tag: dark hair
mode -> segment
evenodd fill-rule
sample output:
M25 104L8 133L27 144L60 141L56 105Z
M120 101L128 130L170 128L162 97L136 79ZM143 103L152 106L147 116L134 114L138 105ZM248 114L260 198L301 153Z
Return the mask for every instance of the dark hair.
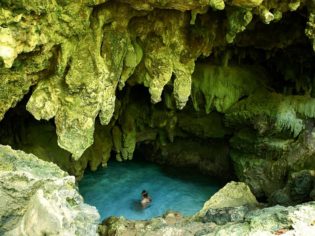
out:
M145 190L142 191L142 196L144 197L148 197L148 192Z

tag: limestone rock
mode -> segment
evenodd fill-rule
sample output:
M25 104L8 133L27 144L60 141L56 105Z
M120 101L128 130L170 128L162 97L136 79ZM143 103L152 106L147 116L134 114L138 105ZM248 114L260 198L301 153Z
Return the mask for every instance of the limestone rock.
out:
M204 110L208 113L214 108L220 112L225 112L242 97L256 93L258 89L263 91L265 86L262 82L265 76L264 71L257 67L245 67L213 66L205 64L198 64L193 74L192 91L191 96L194 106L197 111L200 110L200 106L204 105ZM204 104L200 104L200 101L204 101ZM255 75L259 73L259 76Z
M248 205L253 207L259 204L257 202L255 197L252 193L249 188L245 183L239 182L230 182L221 189L216 193L206 202L201 210L195 215L194 214L194 219L197 219L201 217L206 216L205 215L209 209L216 209L230 207L237 207L245 205Z
M227 207L216 209L211 209L213 208L208 209L205 215L202 219L202 222L213 222L217 224L218 225L223 225L229 222L243 222L245 218L245 215L250 211L250 207L246 205L242 205L244 206L234 207Z
M155 8L170 9L176 9L182 11L184 11L196 9L204 7L209 6L209 5L216 9L222 10L224 7L224 1L222 0L189 0L184 2L180 0L176 0L164 1L154 0L147 2L143 3L143 1L139 0L118 0L129 4L133 7L138 10L151 10Z
M305 204L287 208L282 206L276 206L268 208L261 209L250 212L246 215L244 223L228 224L216 228L210 235L226 235L224 234L233 235L272 235L276 234L285 233L285 235L303 235L312 234L315 232L315 228L314 223L312 219L315 213L314 208L314 201L309 203Z
M256 7L260 5L263 1L264 0L232 0L231 3L233 5L241 7Z
M195 233L203 231L208 229L212 230L214 224L212 223L190 222L187 218L182 216L176 212L169 212L161 217L157 217L148 221L136 221L128 220L122 217L111 217L106 220L101 224L100 229L100 236L114 235L121 236L119 235L142 236L149 236L172 235L179 235L188 236L195 235Z
M221 179L225 179L225 180L230 178L231 169L229 163L229 159L228 155L229 151L228 147L226 143L221 141L208 141L204 142L198 139L194 140L192 138L188 139L178 138L178 137L171 143L167 143L162 146L154 153L152 149L147 151L143 150L144 153L147 160L164 165L169 165L175 168L181 167L184 168L188 168L192 170L198 170L204 174L210 176L215 176Z
M314 171L313 171L309 171L305 170L304 171L300 171L296 173L293 173L290 182L289 180L290 190L290 195L295 202L303 202L309 200L310 200L310 193L312 190L315 183L315 178ZM312 172L313 172L313 176L312 173Z
M54 164L40 160L36 156L19 151L14 151L10 147L1 145L0 150L0 235L31 235L33 236L46 234L53 235L96 235L98 225L99 215L95 208L83 203L83 200L77 190L74 177L61 170Z
M234 163L237 176L249 185L254 194L258 197L270 196L276 191L283 188L288 180L287 176L305 169L314 169L314 148L313 123L305 119L301 119L302 116L312 118L315 114L311 105L315 100L306 96L285 96L277 94L264 93L258 94L240 102L226 113L225 118L228 123L231 117L235 122L233 126L244 118L247 128L245 126L236 133L234 135L230 141L232 147L231 156ZM283 193L278 192L275 196L277 195L281 201L285 200ZM249 123L252 123L252 128L248 128ZM289 196L285 199L289 200Z
M194 81L195 60L215 54L227 47L281 49L297 43L305 33L312 41L314 37L313 22L313 5L304 1L272 1L252 0L248 1L240 0L225 1L221 0L190 0L185 2L178 0L161 1L154 0L145 2L137 0L86 0L78 2L64 1L48 2L44 6L37 2L3 0L0 6L0 77L0 118L29 92L31 88L27 109L37 119L54 119L58 138L58 145L71 153L77 161L94 142L95 119L99 117L102 125L109 125L115 111L117 89L123 90L125 86L140 84L148 88L153 103L160 103L166 86L172 87L172 96L178 109L184 109L191 94L195 102L202 99L196 98L196 90L203 90ZM239 99L255 91L248 88L245 92L241 86L236 85L231 96L220 88L217 93L201 91L205 96L207 112L212 101L218 111L224 112ZM259 15L264 23L268 23L287 11L296 11L305 6L309 11L307 29L301 33L301 23L295 21L287 23L290 27L281 30L281 26L270 26L270 31L262 30L254 16ZM222 87L226 80L212 81L214 87ZM250 85L255 82L245 79L235 81ZM133 149L131 144L129 149L124 151L129 159ZM127 137L129 143L134 142L134 134ZM230 90L234 83L226 85L226 91ZM228 69L220 71L220 78L224 72L230 73ZM216 10L226 10L223 14ZM270 32L277 37L269 37ZM219 63L213 61L212 65Z
M0 35L0 58L3 60L5 69L0 68L1 80L1 87L5 89L1 91L0 104L0 119L2 119L4 114L10 107L14 107L19 100L27 93L30 87L35 84L41 79L46 78L50 67L50 63L55 60L56 45L65 42L73 36L82 34L87 25L85 20L88 15L88 8L84 9L84 5L67 3L62 6L54 3L42 5L28 1L18 2L2 1L0 7L1 15L0 22L1 26ZM74 20L73 17L79 12L83 13L81 17Z
M313 7L313 11L309 14L309 19L307 23L307 27L305 31L306 35L310 38L311 41L312 39L313 49L315 52L315 11L314 9L315 7Z
M287 206L296 203L300 203L312 200L312 192L314 188L315 184L315 175L314 170L303 170L294 172L290 175L287 183L283 188L278 190L271 194L270 199L271 204L279 204Z
M226 36L226 40L228 43L232 43L234 40L237 34L244 31L249 23L252 21L253 17L253 15L251 11L247 9L239 8L232 10L231 9L227 11L228 13L228 30Z

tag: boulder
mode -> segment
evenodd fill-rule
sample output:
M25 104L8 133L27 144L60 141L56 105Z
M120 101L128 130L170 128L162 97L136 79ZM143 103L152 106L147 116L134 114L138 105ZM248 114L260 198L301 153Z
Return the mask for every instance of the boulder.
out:
M309 200L311 191L312 191L314 180L314 176L312 176L312 172L315 172L313 171L304 170L296 173L293 173L291 177L291 181L289 181L290 190L290 194L293 200L297 202L304 202L308 200Z
M78 192L75 182L75 178L63 171L55 164L43 161L31 154L27 154L21 151L12 150L9 146L0 145L0 235L12 236L19 235L27 236L54 235L96 235L98 227L99 215L95 207L90 206L84 203L82 198Z
M287 184L281 189L279 189L272 194L269 199L269 203L274 204L278 204L287 206L291 205L295 203L300 203L308 201L314 199L314 195L315 191L314 189L315 179L315 174L314 170L301 170L293 173L289 176Z
M241 206L246 205L254 207L254 206L258 205L258 203L255 197L252 193L249 188L245 183L231 181L233 182L231 182L227 184L215 194L205 203L203 207L193 218L195 219L199 219L205 216L205 215L209 209L217 209L229 207L237 207Z

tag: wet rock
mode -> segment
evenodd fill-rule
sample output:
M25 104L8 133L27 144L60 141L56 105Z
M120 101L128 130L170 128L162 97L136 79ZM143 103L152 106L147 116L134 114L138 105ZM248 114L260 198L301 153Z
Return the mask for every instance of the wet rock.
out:
M206 213L204 217L202 218L202 222L213 222L219 225L223 225L229 222L243 222L245 218L245 215L249 212L251 208L249 206L245 205L244 206L236 207L228 207L216 209L209 209Z
M303 202L310 199L310 193L312 190L315 178L314 176L312 176L310 171L305 170L292 174L292 178L290 182L289 183L290 195L295 202Z
M283 188L276 191L270 196L270 203L273 204L278 204L287 206L295 203L299 203L311 200L313 196L313 190L315 182L314 171L312 170L301 170L303 171L293 172L289 178L288 182Z
M315 188L312 188L314 189L310 192L310 196L311 200L313 200L314 202L315 198Z
M0 145L0 234L9 236L22 235L30 235L34 236L47 235L96 235L99 217L97 210L93 207L83 203L83 200L77 190L74 177L69 175L54 164L40 160L36 156L19 151L14 151L10 147Z
M290 198L290 194L288 190L284 188L276 191L270 196L269 201L270 203L275 205L278 204L282 205L287 206L291 204L292 204L292 199Z
M154 154L151 149L149 151L151 155L146 155L146 159L154 162L159 164L185 168L196 169L205 174L211 176L215 176L221 179L227 179L231 178L231 167L229 163L228 150L228 146L226 143L219 141L207 141L188 139L177 138L174 142L165 144Z

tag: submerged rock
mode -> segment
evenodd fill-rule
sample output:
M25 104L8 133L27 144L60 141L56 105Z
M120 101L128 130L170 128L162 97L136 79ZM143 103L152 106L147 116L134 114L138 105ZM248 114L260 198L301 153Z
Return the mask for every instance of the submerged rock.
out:
M0 234L10 236L23 235L27 236L56 235L96 235L98 225L99 215L96 208L83 203L83 199L78 192L75 183L75 178L69 175L54 164L40 160L36 156L19 151L14 151L8 146L0 146Z

